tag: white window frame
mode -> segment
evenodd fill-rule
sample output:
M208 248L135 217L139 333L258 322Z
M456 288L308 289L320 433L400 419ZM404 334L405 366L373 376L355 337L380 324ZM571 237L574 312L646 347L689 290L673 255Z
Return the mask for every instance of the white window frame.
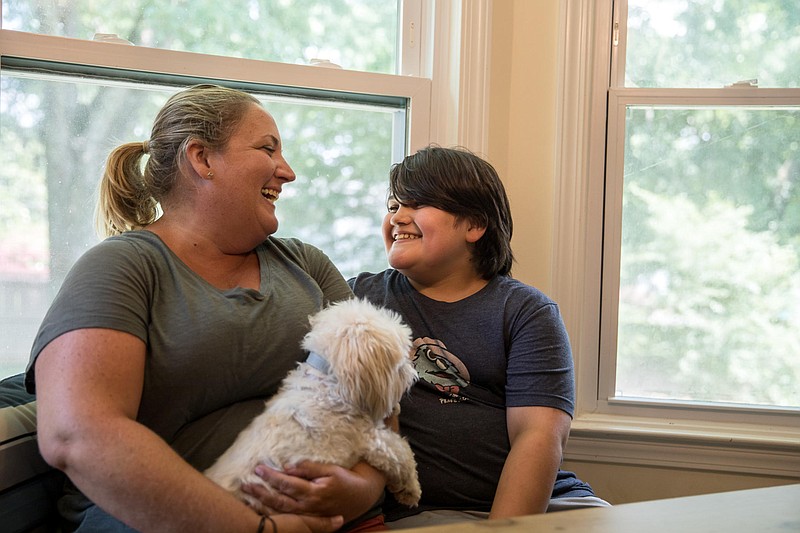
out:
M571 460L671 467L800 478L800 411L749 407L723 406L693 402L643 402L613 398L616 348L616 320L601 324L601 312L617 312L620 219L619 215L620 145L624 138L624 109L627 104L646 103L667 95L677 103L695 104L710 98L726 104L778 102L798 104L798 90L744 89L697 90L628 90L610 82L619 75L610 69L612 53L625 54L612 45L617 35L612 0L562 0L560 11L560 25L556 175L556 204L553 261L553 295L559 303L571 338L576 367L577 407L566 458ZM615 130L616 145L606 147L606 126ZM601 276L616 272L616 282L603 287ZM604 209L611 211L606 216L604 229Z
M12 30L0 30L0 56L12 56L16 58L53 63L64 63L90 67L183 76L200 79L227 80L251 84L260 84L332 91L403 97L408 99L408 134L405 145L412 148L428 142L428 116L430 105L430 80L419 77L388 75L264 61L124 45L21 32ZM0 57L0 68L4 65L3 57Z

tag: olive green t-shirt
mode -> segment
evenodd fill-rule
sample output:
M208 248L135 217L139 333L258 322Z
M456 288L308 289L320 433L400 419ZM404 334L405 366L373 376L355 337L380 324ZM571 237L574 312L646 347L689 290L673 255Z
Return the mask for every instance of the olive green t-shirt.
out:
M263 406L263 400L273 394L284 376L306 357L299 344L309 327L308 317L331 302L353 297L348 285L329 259L320 250L294 239L270 238L257 248L261 277L260 290L237 288L220 291L187 267L152 231L132 231L104 240L79 259L65 280L35 338L26 378L27 388L34 393L35 358L49 342L68 331L84 328L108 328L127 332L143 340L147 348L143 392L137 419L167 441L199 469L204 469L231 444L236 435Z
M147 348L142 396L137 420L157 433L198 470L205 470L230 445L241 430L263 409L264 401L275 392L284 376L306 357L299 344L309 327L308 317L329 303L353 297L348 285L329 259L320 250L294 239L269 238L257 248L261 278L259 291L241 288L220 291L192 271L153 233L142 229L106 239L81 257L67 276L35 338L26 375L28 392L35 392L35 361L42 349L61 334L81 328L107 328L127 332L143 340ZM58 507L70 530L80 531L128 532L132 530L92 503L68 481Z

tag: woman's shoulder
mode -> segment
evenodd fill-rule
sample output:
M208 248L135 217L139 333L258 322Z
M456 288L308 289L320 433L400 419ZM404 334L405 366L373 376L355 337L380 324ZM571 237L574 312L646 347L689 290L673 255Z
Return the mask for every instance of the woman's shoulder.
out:
M260 246L269 249L279 249L300 250L308 248L314 248L314 246L297 238L291 237L283 237L269 236Z
M144 253L153 253L168 249L166 245L155 233L145 230L134 230L105 238L94 246L89 251L101 254L105 254Z
M284 238L271 236L257 247L257 251L267 262L272 264L291 263L299 266L307 273L333 268L333 264L329 257L320 249L314 245L296 238Z
M257 248L269 255L279 255L295 257L303 257L311 255L325 255L320 249L312 244L308 243L297 238L283 237L277 237L271 236Z
M87 264L94 270L102 269L131 271L144 269L150 271L168 268L170 264L176 262L176 257L162 240L154 233L144 230L136 230L106 238L85 252L75 265L80 268L86 268Z
M105 238L84 252L76 264L88 263L97 264L108 264L132 262L138 263L140 257L158 252L158 245L152 238L158 239L153 233L142 231L133 231Z

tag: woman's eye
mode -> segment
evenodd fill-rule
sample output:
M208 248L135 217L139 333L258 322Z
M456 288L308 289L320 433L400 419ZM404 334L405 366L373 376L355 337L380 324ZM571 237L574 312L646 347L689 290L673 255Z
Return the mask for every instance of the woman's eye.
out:
M388 212L393 213L397 212L399 208L399 204L395 203L391 203L393 204L388 204L387 207Z
M272 154L277 150L272 146L268 145L263 147L261 147L265 150L270 154Z

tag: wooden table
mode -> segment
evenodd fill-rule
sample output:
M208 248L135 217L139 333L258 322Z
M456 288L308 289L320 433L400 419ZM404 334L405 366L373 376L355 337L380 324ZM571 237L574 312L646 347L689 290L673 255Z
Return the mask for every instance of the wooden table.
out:
M457 524L398 530L411 533L483 533L494 531L505 533L547 533L551 532L612 533L684 533L737 532L746 533L789 532L800 533L800 484L780 486L625 504L604 508L591 508L522 517L504 520L462 522Z

